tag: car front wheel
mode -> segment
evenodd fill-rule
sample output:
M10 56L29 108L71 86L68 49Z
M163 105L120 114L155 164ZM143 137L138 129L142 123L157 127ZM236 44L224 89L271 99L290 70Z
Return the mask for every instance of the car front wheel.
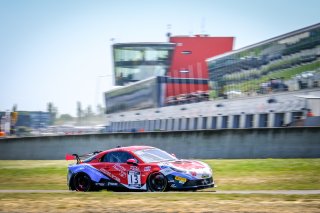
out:
M162 173L158 172L151 174L148 179L148 190L154 192L162 192L166 190L167 188L167 183L168 183L166 178Z

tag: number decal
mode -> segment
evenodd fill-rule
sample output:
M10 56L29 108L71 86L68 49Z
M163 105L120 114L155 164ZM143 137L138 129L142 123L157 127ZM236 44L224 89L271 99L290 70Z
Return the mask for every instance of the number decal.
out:
M141 177L140 172L134 171L128 171L128 185L131 187L140 188L141 186Z

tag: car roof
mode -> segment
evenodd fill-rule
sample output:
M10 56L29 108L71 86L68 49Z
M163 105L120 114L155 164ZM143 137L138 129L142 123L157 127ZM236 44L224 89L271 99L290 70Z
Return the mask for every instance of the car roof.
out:
M128 151L132 152L140 150L149 149L153 149L156 147L146 146L128 146L124 147L119 147L103 151L104 153L114 151Z

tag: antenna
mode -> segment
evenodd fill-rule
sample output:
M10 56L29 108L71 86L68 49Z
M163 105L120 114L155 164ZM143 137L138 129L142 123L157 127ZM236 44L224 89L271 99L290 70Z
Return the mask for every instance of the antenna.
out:
M167 24L167 34L166 35L168 39L168 41L170 41L171 33L171 24Z

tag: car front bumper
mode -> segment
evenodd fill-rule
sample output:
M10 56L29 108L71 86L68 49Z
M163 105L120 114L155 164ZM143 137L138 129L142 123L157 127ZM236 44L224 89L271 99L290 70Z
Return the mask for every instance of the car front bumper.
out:
M182 185L180 185L176 186L177 184L174 185L177 187L171 187L173 191L174 190L197 190L202 189L215 187L215 184L212 177L210 177L210 178L194 180L188 180Z

